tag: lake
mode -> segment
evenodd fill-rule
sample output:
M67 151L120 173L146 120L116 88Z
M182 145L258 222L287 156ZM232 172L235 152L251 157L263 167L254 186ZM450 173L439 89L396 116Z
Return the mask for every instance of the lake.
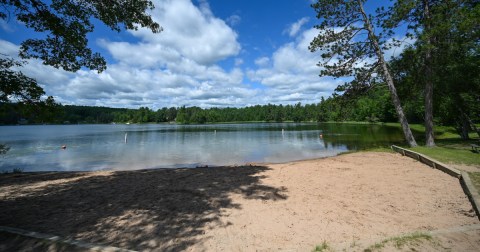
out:
M274 163L331 156L344 152L378 146L386 146L403 142L403 136L400 129L388 126L364 124L308 123L254 123L250 124L218 124L196 125L153 124L127 125L123 124L109 125L43 125L21 126L0 126L0 142L11 147L10 151L0 159L0 171L10 171L16 167L26 171L80 171L103 170L128 170L152 168L196 167L200 166L241 165L251 162ZM62 149L63 144L66 148Z

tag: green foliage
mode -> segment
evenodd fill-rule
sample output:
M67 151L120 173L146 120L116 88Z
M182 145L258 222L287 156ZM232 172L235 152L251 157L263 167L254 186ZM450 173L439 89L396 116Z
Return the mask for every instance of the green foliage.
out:
M478 67L480 63L480 53L478 41L480 34L480 5L475 1L442 0L419 1L397 0L389 11L389 19L381 25L387 28L395 27L403 21L408 21L410 34L416 38L416 42L404 51L400 58L394 60L391 65L399 88L399 94L406 103L405 108L410 111L410 115L421 119L425 109L422 100L427 91L424 85L429 81L434 87L433 109L436 123L455 125L458 133L465 139L469 137L468 132L474 123L480 121L480 72Z
M22 22L25 26L45 35L45 38L31 38L22 42L20 50L20 56L25 59L32 58L40 58L44 64L49 65L69 71L76 71L84 67L100 72L106 69L105 59L98 53L93 53L88 46L87 34L94 30L94 20L98 20L114 31L119 31L123 29L137 30L139 26L148 28L154 32L159 32L163 29L149 15L148 10L155 8L150 0L123 0L101 1L94 0L70 1L54 0L50 1L34 0L1 0L0 5L0 19L13 20L10 15L15 15L16 20Z
M39 86L36 80L25 76L21 71L13 70L16 67L20 67L22 63L13 59L0 55L0 123L7 124L16 123L22 119L22 117L15 116L20 114L31 118L38 122L48 121L55 116L55 111L58 106L52 96L44 98L45 93L42 87Z
M330 247L326 241L324 241L321 245L317 245L313 251L314 252L319 252L326 251L330 250Z
M38 85L35 79L30 78L26 76L21 72L13 70L12 68L22 66L21 62L16 61L3 55L0 58L0 103L5 103L12 102L32 104L37 103L41 101L41 97L45 94L44 90Z
M380 80L386 83L389 89L393 103L405 137L410 146L416 146L417 144L410 129L399 98L387 63L384 57L384 51L399 43L395 40L388 41L394 34L390 32L382 32L381 27L374 27L374 23L383 23L386 15L382 8L378 9L375 15L368 14L363 7L366 0L346 1L317 0L312 6L317 13L320 24L315 26L319 30L319 35L311 41L309 48L312 52L321 51L321 60L317 65L321 67L320 76L347 77L354 77L354 80L339 87L338 91L343 91L347 94L351 91L362 91L374 86ZM369 120L375 117L369 116Z
M363 16L361 6L366 1L340 1L318 0L312 6L316 12L321 24L315 26L319 31L319 35L311 42L309 48L312 52L321 51L321 56L322 60L317 65L323 68L320 71L320 76L332 76L336 78L346 76L355 76L354 81L345 85L349 85L362 90L364 85L368 86L372 84L373 74L377 72L378 63L376 47L371 39L375 40L382 46L387 48L386 39L379 34L374 37L367 36L368 32L366 21ZM376 16L368 15L369 22L375 22L381 18L380 14ZM365 59L376 59L371 62Z

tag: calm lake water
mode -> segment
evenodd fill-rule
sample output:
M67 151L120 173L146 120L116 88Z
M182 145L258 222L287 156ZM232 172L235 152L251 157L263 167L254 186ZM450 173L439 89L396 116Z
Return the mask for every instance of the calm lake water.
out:
M376 146L387 146L391 144L403 142L402 133L398 128L378 125L297 123L260 123L256 124L171 125L167 124L121 125L48 125L24 126L0 126L0 142L11 147L10 151L0 159L0 171L20 168L26 171L74 171L97 170L127 170L166 167L188 167L244 164L248 162L282 162L331 156L343 152ZM61 145L66 145L66 149L62 150ZM126 133L128 142L124 143Z

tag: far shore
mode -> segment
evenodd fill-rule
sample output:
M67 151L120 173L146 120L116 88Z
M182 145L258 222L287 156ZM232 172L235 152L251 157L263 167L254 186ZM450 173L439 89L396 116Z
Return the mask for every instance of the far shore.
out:
M136 250L171 251L264 251L281 250L310 251L318 245L325 244L335 250L362 251L377 242L404 234L448 230L431 238L411 246L429 251L438 249L458 251L474 250L480 246L480 222L474 212L457 179L399 154L380 152L358 152L333 157L276 164L249 164L244 166L185 169L159 169L126 171L9 173L0 176L0 225L34 231L94 243ZM0 248L17 247L0 238Z

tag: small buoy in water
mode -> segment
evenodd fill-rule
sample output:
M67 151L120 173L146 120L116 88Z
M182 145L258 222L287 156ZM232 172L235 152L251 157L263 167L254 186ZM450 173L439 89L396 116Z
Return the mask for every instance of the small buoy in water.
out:
M62 145L61 147L62 149L66 149L66 145Z

